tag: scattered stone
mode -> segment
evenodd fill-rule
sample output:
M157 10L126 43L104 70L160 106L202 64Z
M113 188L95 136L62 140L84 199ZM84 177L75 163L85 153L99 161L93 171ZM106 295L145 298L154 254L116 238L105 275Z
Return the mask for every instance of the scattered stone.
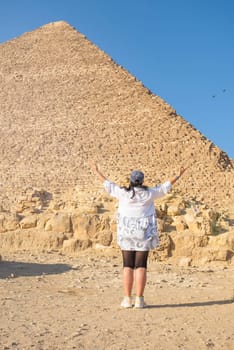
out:
M180 258L179 262L179 266L182 267L187 267L191 266L192 258L190 257L183 257L181 258Z

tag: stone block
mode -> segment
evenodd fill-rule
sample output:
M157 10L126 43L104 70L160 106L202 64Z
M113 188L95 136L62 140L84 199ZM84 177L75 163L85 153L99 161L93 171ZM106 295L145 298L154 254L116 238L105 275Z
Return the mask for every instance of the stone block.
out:
M27 229L36 227L37 223L37 216L33 215L29 215L31 216L27 216L23 218L20 222L20 224L19 224L21 229Z
M179 260L178 265L181 267L187 267L191 266L192 260L192 258L190 257L181 257Z
M184 219L182 219L184 218L180 216L177 216L173 217L173 225L175 225L176 229L176 231L180 232L183 231L188 228L188 227Z
M197 254L197 250L208 245L209 239L209 237L204 235L198 235L186 230L186 231L178 233L179 232L171 233L170 235L172 242L173 247L172 251L172 255L176 257L177 256L182 257L186 256L187 257L191 257Z
M228 232L215 236L211 236L209 240L209 247L215 248L218 249L226 249L234 251L234 231L230 231L232 232Z
M65 213L57 212L59 213L54 214L51 219L46 222L45 229L47 231L60 232L62 233L71 232L71 219L69 214Z
M16 213L17 214L11 213L5 213L0 215L0 232L13 231L19 228L20 216Z
M191 214L186 214L182 217L184 217L184 220L190 231L194 233L208 235L212 235L214 231L213 230L214 226L212 221L208 218L200 216L196 216Z
M90 247L92 244L91 240L87 239L81 240L83 239L70 238L72 239L64 240L63 245L63 252L66 253L75 253L75 252L80 250L84 250Z
M166 233L161 233L159 236L160 244L158 248L156 250L158 257L160 257L160 260L163 260L171 256L171 250L172 248L170 236Z
M108 246L112 244L111 243L113 238L112 232L110 231L103 231L99 233L98 236L97 241L98 239L98 243L104 246Z
M157 218L157 224L159 233L160 232L165 232L166 226L165 220L163 219Z
M234 255L234 251L228 250L230 249L220 248L208 248L206 252L206 257L208 260L209 261L226 261L231 259Z
M172 216L177 216L181 215L181 211L182 212L179 204L172 204L174 205L169 205L167 209L167 215Z
M110 231L110 219L108 218L102 218L102 217L98 215L86 214L76 214L71 216L71 218L74 235L75 238L83 240L83 239L87 239L96 240L101 232L105 232Z

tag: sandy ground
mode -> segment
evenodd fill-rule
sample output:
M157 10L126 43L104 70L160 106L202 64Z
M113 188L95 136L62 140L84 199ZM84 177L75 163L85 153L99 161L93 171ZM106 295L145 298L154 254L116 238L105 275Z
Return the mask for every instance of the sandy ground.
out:
M145 297L148 306L144 309L123 309L119 307L122 296L121 274L122 270L120 255L117 251L101 252L87 250L74 257L63 256L57 252L40 254L16 253L2 253L3 260L0 264L0 349L22 349L53 350L88 349L93 350L142 349L167 350L181 349L188 350L216 349L234 350L234 304L233 299L234 277L234 267L179 268L170 264L149 261L148 280Z

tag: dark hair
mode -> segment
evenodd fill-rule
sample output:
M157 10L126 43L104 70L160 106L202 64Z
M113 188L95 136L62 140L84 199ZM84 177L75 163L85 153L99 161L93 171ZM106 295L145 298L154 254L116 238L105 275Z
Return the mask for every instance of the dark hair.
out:
M130 183L128 187L124 186L120 188L122 188L126 190L127 192L132 191L133 193L131 197L131 199L134 198L135 194L135 187L144 189L145 190L149 189L147 188L149 187L141 184L143 183L138 183L140 182L136 180L135 182L131 182L130 180Z

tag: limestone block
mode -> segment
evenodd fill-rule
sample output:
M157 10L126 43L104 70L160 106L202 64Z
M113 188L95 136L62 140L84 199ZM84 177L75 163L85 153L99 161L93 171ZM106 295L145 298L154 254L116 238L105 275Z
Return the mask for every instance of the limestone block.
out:
M104 246L108 246L112 244L111 243L113 238L113 236L111 231L103 231L99 233L98 238L98 243L99 243Z
M76 214L71 216L72 225L74 233L74 237L78 239L86 239L90 238L91 240L95 240L98 236L100 232L106 231L110 230L110 219L108 218L102 218L102 217L98 215L88 214Z
M190 257L181 257L179 260L178 265L181 267L187 267L191 266L192 260L192 258Z
M181 209L179 204L172 204L174 205L169 205L167 209L167 215L172 216L177 216L181 215Z
M209 247L215 248L218 249L228 249L233 251L234 253L234 231L230 231L232 232L228 232L215 236L211 236L209 240Z
M168 207L166 203L162 203L159 207L156 207L156 214L158 218L162 218L166 216L164 215L167 215L167 209Z
M163 217L164 224L163 228L164 232L170 232L174 229L173 226L173 221L172 217L168 216L167 215L164 219Z
M186 224L184 219L182 219L184 218L180 216L177 216L173 217L173 223L175 226L177 231L179 232L183 231L188 228L187 224Z
M226 261L231 259L234 255L234 251L230 251L229 249L221 248L208 248L205 255L206 259L208 259L208 261Z
M205 209L207 210L202 210L202 216L204 216L212 220L213 221L217 221L218 217L219 219L220 214L216 211L213 209Z
M0 249L9 250L22 250L20 249L27 250L43 250L62 249L63 241L67 238L63 233L47 232L42 232L35 229L21 230L6 232L1 234L0 245Z
M190 231L186 230L187 231L179 232L181 233L175 232L171 233L170 236L172 240L173 244L173 248L172 253L173 256L178 256L183 257L185 256L190 257L194 255L194 254L198 254L195 252L202 247L206 247L207 246L209 241L209 237L205 235L199 235Z
M111 220L110 223L110 231L113 232L117 232L117 224L116 220Z
M20 228L23 229L27 229L31 228L36 227L37 223L37 216L33 215L31 215L24 217L20 222Z
M159 233L160 232L164 232L166 228L166 224L164 219L157 218L157 224Z
M11 213L5 213L2 215L0 215L0 228L1 232L9 231L13 231L17 229L19 226L20 219L19 215Z
M183 216L183 217L186 224L191 231L195 230L196 232L198 229L197 219L195 215L188 213Z
M45 229L47 231L60 232L64 233L72 231L71 230L71 222L70 215L66 213L63 213L59 212L55 214L54 214L52 218L46 222Z
M85 240L89 238L90 237L95 237L97 233L97 228L99 224L100 218L99 220L99 216L95 215L81 214L74 214L76 215L72 215L71 220L75 238L81 240Z
M196 216L192 214L188 214L188 213L184 215L184 220L190 231L195 233L207 235L212 235L214 231L214 226L212 221L208 218L207 218L200 216Z
M170 237L167 233L163 233L159 235L160 244L158 248L156 249L158 257L161 259L159 260L164 260L164 259L169 257L171 254L171 250L172 246L171 245L171 241Z
M16 209L16 213L23 213L24 209L24 208L23 204L17 204L15 211Z
M38 234L38 232L34 243L38 248L51 250L52 249L58 249L62 248L63 244L63 242L66 238L66 236L64 233L58 232L45 232L45 231Z
M65 205L65 202L60 200L60 201L57 202L51 201L49 205L49 209L53 210L54 211L58 211L64 209Z
M92 244L91 240L87 239L81 240L83 239L70 238L72 239L64 240L63 245L63 251L66 253L73 253L80 250L84 250L91 246Z
M37 224L37 228L41 229L45 229L46 223L50 220L52 215L54 215L50 212L46 213L44 213L39 215L38 218ZM52 228L51 224L49 225L48 225L51 229L49 230L52 230ZM48 229L47 230L48 232Z

